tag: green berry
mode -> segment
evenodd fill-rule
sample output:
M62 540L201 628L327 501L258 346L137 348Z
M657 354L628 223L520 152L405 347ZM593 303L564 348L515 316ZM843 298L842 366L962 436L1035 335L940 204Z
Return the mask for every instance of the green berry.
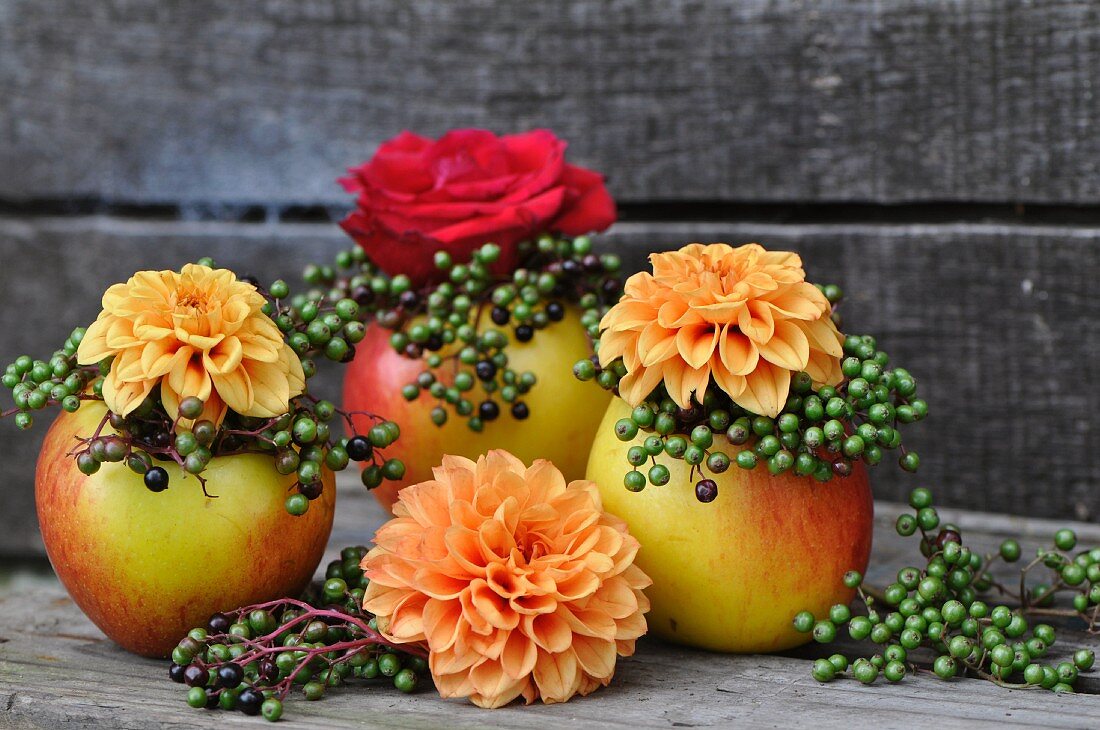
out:
M808 611L801 611L794 618L793 623L795 630L801 633L809 633L814 627L814 615Z
M1056 532L1054 536L1054 542L1057 548L1064 551L1072 550L1075 546L1077 541L1076 535L1071 529L1061 529Z
M949 655L941 655L934 660L933 670L936 675L942 679L948 679L954 677L958 670L958 665L956 659Z
M281 701L278 698L272 697L265 700L261 706L261 713L264 718L271 722L276 722L281 718L283 709Z
M827 659L817 659L814 663L811 672L811 674L816 681L824 683L832 680L835 676L837 671L833 664Z
M819 643L830 643L836 639L836 625L830 620L824 620L816 623L812 630L813 639Z

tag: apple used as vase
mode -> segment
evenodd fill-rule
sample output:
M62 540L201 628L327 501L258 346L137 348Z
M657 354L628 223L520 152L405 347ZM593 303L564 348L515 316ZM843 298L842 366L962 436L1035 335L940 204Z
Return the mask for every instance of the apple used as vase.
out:
M241 454L215 457L204 472L208 497L195 477L184 474L174 462L156 462L169 473L169 488L156 494L145 487L142 478L121 463L104 463L94 475L85 476L68 454L79 438L93 435L106 411L100 403L85 403L77 412L60 414L45 437L36 472L36 503L43 540L53 568L77 605L106 635L127 650L147 656L166 656L191 627L204 624L212 613L267 600L296 595L310 580L326 546L333 519L335 496L332 473L325 470L323 493L302 517L289 515L283 504L296 477L279 475L269 455Z
M642 546L636 563L654 580L647 592L653 606L648 617L651 632L669 640L716 651L739 652L774 652L804 644L810 637L793 629L792 617L803 609L824 616L833 604L851 602L855 591L844 586L843 577L848 570L865 571L871 549L873 504L865 469L858 463L850 476L823 483L791 472L773 476L765 469L742 470L735 465L723 473L709 476L718 484L717 498L706 504L696 497L690 465L679 459L656 457L672 473L667 485L649 485L636 494L624 488L623 477L629 447L643 444L645 432L632 441L622 442L615 436L614 423L630 415L631 408L618 397L610 405L592 446L586 477L597 483L606 509L625 521Z
M432 467L438 465L445 454L474 458L492 449L505 449L527 462L542 458L554 461L568 480L583 478L590 445L611 397L575 379L570 371L575 362L591 353L576 311L568 308L564 319L541 330L531 342L511 342L506 349L510 367L517 372L532 372L538 381L523 397L529 416L518 420L504 407L497 419L485 423L482 432L471 431L465 419L451 413L443 426L434 425L429 414L439 401L422 392L416 400L407 402L400 391L426 369L422 360L408 358L396 352L389 342L391 332L374 323L368 327L365 338L357 345L355 359L347 366L344 389L344 408L350 412L384 413L400 427L401 437L389 450L407 466L403 480L388 481L371 491L383 506L390 508L400 488L432 478ZM354 416L357 431L364 434L373 422L360 413Z

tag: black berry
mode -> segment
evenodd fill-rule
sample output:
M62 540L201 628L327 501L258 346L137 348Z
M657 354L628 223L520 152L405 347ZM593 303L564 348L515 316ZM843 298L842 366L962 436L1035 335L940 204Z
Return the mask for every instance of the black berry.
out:
M151 491L157 493L161 492L168 488L169 482L169 476L167 472L163 467L155 466L146 471L144 478L144 485Z
M362 436L355 436L349 440L346 446L346 451L350 459L357 461L363 461L371 457L373 449L369 440Z

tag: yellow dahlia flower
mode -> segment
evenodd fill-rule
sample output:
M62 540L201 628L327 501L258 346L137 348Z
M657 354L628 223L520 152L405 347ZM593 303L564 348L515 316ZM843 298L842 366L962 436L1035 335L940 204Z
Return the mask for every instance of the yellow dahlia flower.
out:
M123 284L112 285L102 298L103 310L87 331L76 353L80 364L95 364L110 356L115 357L103 385L103 399L111 411L125 416L138 407L159 384L161 403L170 417L177 418L180 400L193 395L206 403L201 418L220 424L229 408L244 416L275 417L287 412L290 399L303 392L305 381L301 363L273 321L261 311L266 299L250 284L238 280L231 271L190 264L180 271L142 271Z
M724 243L705 244L692 243L676 251L650 255L653 273L641 272L627 279L624 296L601 320L600 363L605 366L622 356L627 373L619 383L619 394L631 405L640 404L662 381L670 397L681 407L689 407L693 394L701 401L710 379L736 403L752 413L774 417L781 411L789 394L791 373L806 371L817 385L841 382L842 337L831 320L831 305L817 287L806 282L800 257L796 253L767 250L755 243L734 247Z

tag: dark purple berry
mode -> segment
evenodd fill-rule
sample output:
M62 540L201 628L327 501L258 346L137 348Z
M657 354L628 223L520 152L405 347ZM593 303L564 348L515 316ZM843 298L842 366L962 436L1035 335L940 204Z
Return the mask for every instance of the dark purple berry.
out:
M714 501L718 494L718 487L715 481L708 479L703 479L698 482L695 487L696 498L703 503L708 503Z
M144 485L151 491L155 493L161 492L168 488L169 482L169 476L167 472L163 467L155 466L146 471L144 475Z
M424 346L428 351L437 351L441 349L444 343L440 334L431 334Z
M534 334L534 329L529 325L525 324L517 327L514 332L517 341L522 342L527 342L531 340Z
M363 305L369 304L373 298L373 293L371 289L364 285L362 285L355 288L351 293L351 298L355 300L358 304Z
M213 613L208 621L208 629L211 634L223 634L227 633L232 623L229 617L223 613Z
M565 308L558 302L555 301L548 303L545 309L547 315L550 320L555 322L560 321L564 318L565 312Z
M499 407L497 403L490 400L486 400L479 405L479 415L483 421L491 421L496 419L499 415Z
M304 495L308 499L312 501L321 496L324 485L322 480L317 480L319 481L307 483L299 482L298 487L298 492Z
M261 693L251 688L247 688L240 693L237 702L237 708L246 715L254 716L259 714L264 698Z
M346 451L350 459L357 461L363 461L371 457L373 449L369 440L362 436L355 436L348 441L346 447Z
M399 301L401 305L408 309L414 308L419 303L419 295L415 292L410 290L402 293L399 298Z
M581 268L580 263L572 259L568 259L562 262L562 271L567 274L574 274L579 272Z
M229 662L220 666L217 670L217 684L222 687L232 689L240 685L244 678L244 673L242 668L236 663Z
M197 665L192 664L187 666L184 671L184 682L191 687L205 687L209 679L209 674L208 670Z
M498 306L494 306L491 312L491 318L494 323L501 326L506 325L510 318L510 311L504 307Z
M274 660L266 659L259 664L259 676L266 681L271 681L276 679L279 671L277 665Z
M483 381L490 381L495 377L497 370L496 364L488 360L481 360L476 364L475 369L478 378Z
M939 534L936 540L937 547L941 549L949 542L961 543L961 535L957 531L949 529L943 529Z
M516 402L511 409L512 416L518 420L524 420L528 418L529 414L529 407L523 402Z
M172 663L169 668L168 675L171 681L178 683L184 683L184 675L185 667L174 663Z

